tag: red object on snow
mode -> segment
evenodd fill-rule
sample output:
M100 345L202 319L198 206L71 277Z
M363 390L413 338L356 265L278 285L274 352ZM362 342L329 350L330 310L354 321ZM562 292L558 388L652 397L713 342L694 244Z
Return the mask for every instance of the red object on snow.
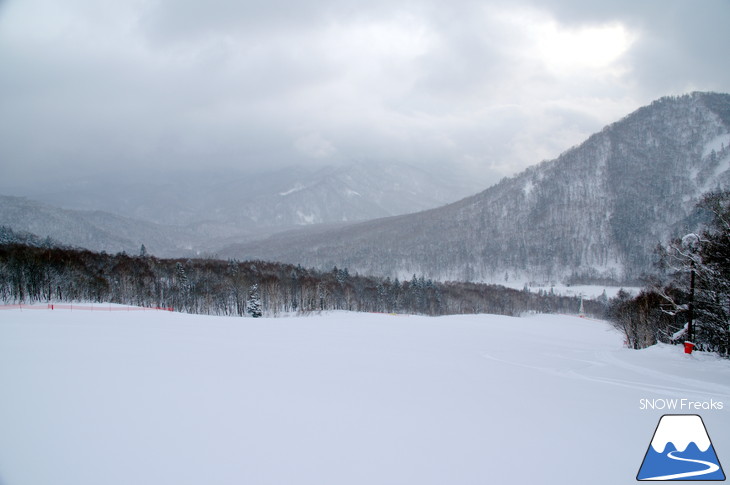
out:
M684 350L686 354L691 354L695 346L696 345L691 342L684 341Z

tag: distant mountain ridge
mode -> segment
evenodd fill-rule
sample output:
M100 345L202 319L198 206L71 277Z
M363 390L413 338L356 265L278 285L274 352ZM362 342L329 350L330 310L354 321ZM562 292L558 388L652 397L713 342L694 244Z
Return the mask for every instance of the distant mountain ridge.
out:
M183 229L170 226L164 226L123 217L101 211L85 211L61 209L20 197L0 196L0 226L5 226L15 233L28 233L37 239L46 238L54 240L52 246L65 245L115 253L122 252L137 254L143 244L151 251L159 254L182 253L195 237L192 233Z
M51 238L47 238L43 239L31 233L25 232L17 232L6 226L0 226L0 245L10 245L15 244L38 248L62 248L63 246L60 242L56 241Z
M76 210L99 210L130 218L161 224L184 226L207 224L246 226L250 228L291 228L304 225L358 221L413 212L443 205L471 194L480 188L478 183L462 177L448 177L405 164L395 163L354 163L346 165L320 168L291 167L254 173L215 169L158 173L154 172L133 174L126 173L81 177L68 181L24 191L22 195L49 205Z
M0 224L45 237L49 236L69 245L110 252L139 250L141 244L157 256L186 256L210 252L224 245L264 238L271 234L297 227L319 224L338 224L412 212L442 205L477 190L476 182L457 177L446 177L404 164L368 163L317 169L289 168L255 174L209 170L195 172L126 174L80 177L70 182L32 188L26 191L28 198L0 196Z
M689 95L663 98L628 115L552 161L543 162L476 195L440 208L323 231L312 230L278 235L263 241L231 246L218 252L225 256L268 259L325 268L336 266L367 273L400 276L419 274L436 279L503 281L513 279L538 282L605 280L624 282L633 280L652 269L652 249L673 235L695 228L692 216L696 202L708 191L730 186L730 94L694 93Z

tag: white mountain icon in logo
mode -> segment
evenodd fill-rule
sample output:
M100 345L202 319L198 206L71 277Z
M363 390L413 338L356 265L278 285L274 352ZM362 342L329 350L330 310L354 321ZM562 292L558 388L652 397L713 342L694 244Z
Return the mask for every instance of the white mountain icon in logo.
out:
M697 415L664 415L660 420L636 478L640 480L667 481L665 480L721 481L725 480L725 476L701 417Z

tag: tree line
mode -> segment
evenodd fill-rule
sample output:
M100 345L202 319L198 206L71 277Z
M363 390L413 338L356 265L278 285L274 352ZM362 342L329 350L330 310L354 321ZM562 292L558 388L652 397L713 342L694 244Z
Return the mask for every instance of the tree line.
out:
M580 299L543 292L535 293L478 283L436 282L414 275L409 281L352 274L346 269L334 268L330 271L319 271L292 265L268 262L207 259L160 259L142 252L138 255L99 253L80 249L7 241L0 244L0 301L25 303L63 301L72 302L108 302L139 306L172 308L176 311L200 314L250 316L273 315L288 312L302 313L335 310L433 315L487 313L517 316L526 312L578 313ZM604 309L599 302L585 301L585 312L598 316Z
M707 194L698 205L697 217L704 221L702 229L696 233L690 233L657 248L659 272L635 298L623 292L609 302L607 316L625 335L627 345L634 349L645 348L658 342L671 343L692 342L697 349L716 352L725 356L730 356L730 191L719 191Z

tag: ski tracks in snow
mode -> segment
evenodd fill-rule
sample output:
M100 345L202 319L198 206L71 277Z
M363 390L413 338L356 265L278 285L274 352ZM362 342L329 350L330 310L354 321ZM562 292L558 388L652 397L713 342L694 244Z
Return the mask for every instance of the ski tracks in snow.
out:
M518 360L518 355L505 352L501 356L491 352L485 352L481 354L483 358L511 366L520 367L559 377L582 380L684 398L691 396L730 400L730 386L691 378L682 377L669 371L665 372L649 369L639 364L629 362L618 354L629 355L620 351L593 351L567 350L562 353L550 352L543 354L544 360L538 364Z

